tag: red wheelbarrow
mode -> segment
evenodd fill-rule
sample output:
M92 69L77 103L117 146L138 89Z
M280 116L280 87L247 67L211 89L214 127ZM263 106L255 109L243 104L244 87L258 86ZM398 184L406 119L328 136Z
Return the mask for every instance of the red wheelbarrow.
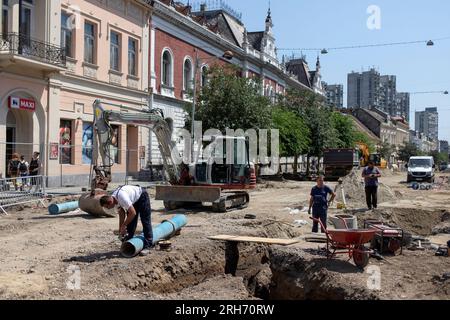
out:
M322 230L326 230L327 244L327 258L330 259L334 257L338 254L348 254L349 260L353 258L353 260L356 266L362 269L366 267L369 261L370 254L374 252L363 245L371 242L375 235L376 230L364 229L355 229L333 230L327 230L320 220L321 219L310 218L314 221L320 223Z

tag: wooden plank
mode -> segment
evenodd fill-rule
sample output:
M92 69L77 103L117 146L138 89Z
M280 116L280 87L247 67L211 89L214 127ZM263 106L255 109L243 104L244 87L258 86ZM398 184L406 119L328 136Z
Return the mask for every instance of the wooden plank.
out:
M299 240L297 239L287 239L265 238L255 237L241 236L219 235L215 236L207 237L209 238L207 239L221 241L244 242L261 243L270 244L274 244L286 246L294 244L299 242Z

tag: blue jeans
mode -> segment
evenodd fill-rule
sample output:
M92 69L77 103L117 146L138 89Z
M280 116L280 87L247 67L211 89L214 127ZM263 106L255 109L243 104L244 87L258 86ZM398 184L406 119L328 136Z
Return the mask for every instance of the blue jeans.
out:
M143 227L144 239L144 248L148 248L153 246L153 235L151 221L151 210L150 199L147 191L143 190L142 194L138 201L133 205L136 212L136 216L133 220L127 227L128 236L127 239L128 240L134 237L137 226L138 221L140 216Z
M327 227L327 209L320 207L313 207L313 211L312 214L313 218L318 219L321 221L325 228ZM313 223L312 233L318 233L319 222L315 221ZM321 228L323 233L324 233L326 232L327 231Z

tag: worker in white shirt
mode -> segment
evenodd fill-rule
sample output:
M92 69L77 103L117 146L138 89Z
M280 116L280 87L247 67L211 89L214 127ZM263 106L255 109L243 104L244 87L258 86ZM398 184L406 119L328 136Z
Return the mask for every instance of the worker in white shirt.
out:
M100 199L100 205L105 208L112 209L119 206L119 234L124 237L124 241L130 240L134 237L139 217L139 215L143 226L144 238L144 250L141 251L140 255L145 256L149 254L149 250L153 245L153 235L151 223L151 209L149 196L146 190L138 186L126 185L114 191L111 196L105 196Z

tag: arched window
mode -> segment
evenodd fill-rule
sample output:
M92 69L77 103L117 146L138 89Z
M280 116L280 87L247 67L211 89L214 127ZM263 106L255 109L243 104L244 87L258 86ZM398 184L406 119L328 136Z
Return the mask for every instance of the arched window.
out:
M193 72L192 63L190 59L186 58L183 67L183 90L186 92L192 89L193 87Z
M208 82L208 72L209 70L207 65L205 65L204 67L203 65L201 72L202 70L201 75L201 85L202 87L206 85Z
M163 53L162 60L162 84L166 86L171 87L173 82L172 75L173 61L171 53L167 50L166 49Z

